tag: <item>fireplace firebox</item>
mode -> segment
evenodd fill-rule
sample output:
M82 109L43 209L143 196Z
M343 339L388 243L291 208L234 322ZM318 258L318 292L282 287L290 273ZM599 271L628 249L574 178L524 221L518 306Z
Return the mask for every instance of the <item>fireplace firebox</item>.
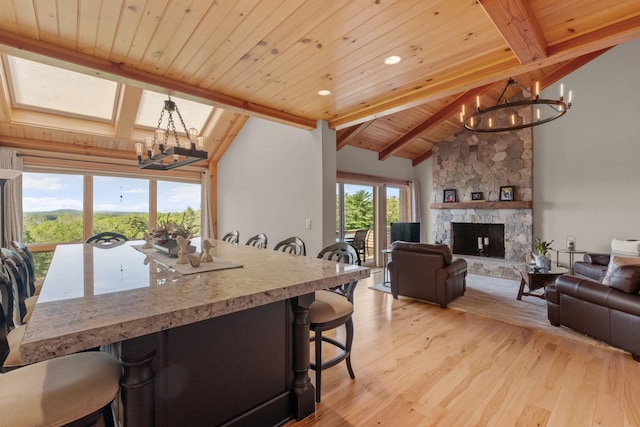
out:
M472 255L503 259L505 258L505 244L504 240L505 232L504 224L463 223L451 222L452 228L453 253L460 255Z

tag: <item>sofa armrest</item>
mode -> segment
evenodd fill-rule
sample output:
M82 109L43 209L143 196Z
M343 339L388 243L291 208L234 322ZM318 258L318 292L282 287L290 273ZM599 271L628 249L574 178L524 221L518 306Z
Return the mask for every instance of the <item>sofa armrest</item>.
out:
M588 263L606 266L609 264L610 260L610 254L600 253L587 253L583 255L584 262Z
M583 301L588 302L633 315L640 316L640 295L634 294L628 294L604 284L568 275L563 275L556 280L555 287L559 294L565 294Z

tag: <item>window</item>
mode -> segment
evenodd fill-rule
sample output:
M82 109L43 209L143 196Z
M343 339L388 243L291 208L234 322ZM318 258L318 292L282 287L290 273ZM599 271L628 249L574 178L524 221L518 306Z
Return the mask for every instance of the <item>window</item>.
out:
M365 263L382 263L381 250L388 247L390 239L390 223L395 222L411 222L411 198L409 182L396 179L349 173L339 171L337 175L336 196L336 226L337 240L349 241L356 229L369 229L366 252L367 258ZM386 240L384 234L376 236L376 232L383 233L386 227Z
M361 260L363 264L373 261L374 257L373 245L375 229L374 224L374 206L373 193L374 187L370 185L361 185L346 183L338 183L336 191L338 212L337 219L337 230L342 230L341 234L339 234L338 239L348 241L353 239L356 230L364 229L371 230L368 236L366 253L367 259Z
M411 220L410 191L408 186L400 186L388 185L386 188L386 222L387 242L390 242L390 224L394 222L410 222Z
M72 242L83 242L83 176L79 175L47 174L39 173L23 173L23 228L24 242L28 244L37 243Z
M200 236L201 188L201 184L182 183L163 181L158 181L158 224L162 223L168 220L184 225L191 228L194 236Z
M83 176L52 173L32 173L24 172L23 177L23 227L24 243L31 244L83 242L84 238L83 209ZM150 182L146 179L105 176L88 177L93 180L92 220L93 228L87 233L90 235L105 231L114 231L125 235L130 239L142 239L145 231L149 230L150 200L155 199L149 195ZM158 221L166 221L168 217L175 222L182 222L193 227L195 237L200 233L200 184L163 181L158 181L157 209L158 213Z
M35 110L52 112L56 114L68 116L69 114L84 117L98 118L107 121L113 121L118 84L112 81L19 58L8 56L7 61L9 66L12 97L14 106ZM85 94L91 93L90 98Z
M144 90L141 99L135 123L137 125L155 129L158 125L158 120L163 109L164 101L168 99L168 95ZM176 104L181 115L189 121L185 124L187 129L192 128L196 128L201 132L213 108L205 104L195 102L172 96L171 98ZM177 114L173 114L173 119L177 132L184 132L183 127ZM163 116L163 120L160 127L166 130L168 114L165 112Z
M108 231L116 232L124 235L130 239L140 239L144 238L144 232L148 230L149 218L149 181L145 179L138 179L103 176L95 176L93 182L93 234Z

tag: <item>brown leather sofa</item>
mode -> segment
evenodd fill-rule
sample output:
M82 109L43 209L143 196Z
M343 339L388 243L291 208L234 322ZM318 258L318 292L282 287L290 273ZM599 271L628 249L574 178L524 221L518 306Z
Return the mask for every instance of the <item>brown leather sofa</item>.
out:
M565 275L558 278L554 285L547 286L545 292L550 323L555 326L563 325L622 349L630 352L636 361L640 361L640 265L627 265L614 270L607 285L588 279L575 276Z
M599 282L602 282L607 270L610 259L610 254L598 253L586 253L583 257L583 261L578 261L574 262L574 275L578 277L585 278Z
M391 251L391 260L388 264L388 269L390 273L391 291L394 299L401 295L439 304L442 308L446 308L448 304L456 298L464 294L466 286L467 262L463 259L453 259L448 245L417 243L397 241L392 244Z

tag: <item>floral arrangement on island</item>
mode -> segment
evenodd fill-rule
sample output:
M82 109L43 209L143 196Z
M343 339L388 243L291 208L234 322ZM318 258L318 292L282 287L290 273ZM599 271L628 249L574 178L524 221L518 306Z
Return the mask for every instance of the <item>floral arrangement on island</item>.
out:
M184 213L180 223L171 220L170 215L172 214L168 213L165 220L163 221L159 219L157 227L150 230L150 235L155 238L158 244L162 244L175 239L180 236L188 240L193 236L193 231L194 227L193 224L185 224L185 220Z

